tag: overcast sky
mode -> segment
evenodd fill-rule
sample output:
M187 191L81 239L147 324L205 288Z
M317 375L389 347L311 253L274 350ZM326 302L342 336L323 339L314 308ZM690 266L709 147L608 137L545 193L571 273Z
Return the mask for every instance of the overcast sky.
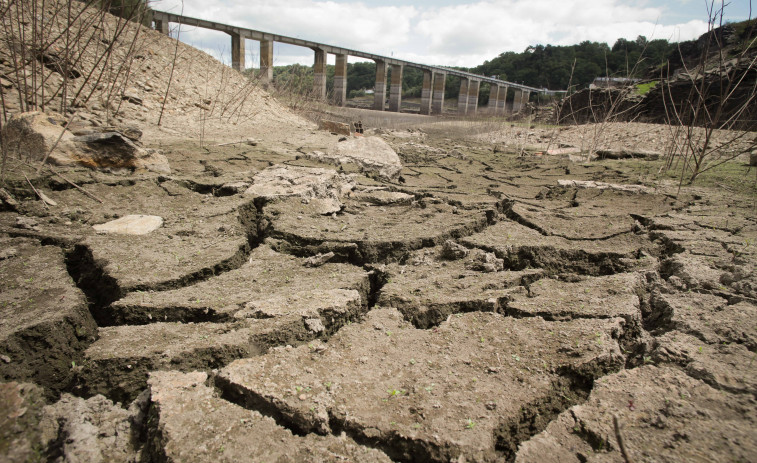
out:
M586 40L613 43L620 37L632 39L642 34L649 39L687 40L696 38L707 30L707 6L712 0L495 0L476 1L454 0L396 0L365 2L338 0L184 0L182 8L182 0L155 0L150 3L155 9L178 13L203 19L335 45L426 64L473 67L506 51L522 52L531 44L571 45ZM183 26L180 39L206 51L228 63L230 59L230 37L224 33ZM274 65L297 63L313 65L313 53L310 49L275 43L274 48ZM732 0L726 5L724 19L734 21L749 19L751 0ZM246 40L246 65L258 67L259 47L256 41ZM329 63L334 64L334 57L329 54ZM361 61L351 56L349 62Z

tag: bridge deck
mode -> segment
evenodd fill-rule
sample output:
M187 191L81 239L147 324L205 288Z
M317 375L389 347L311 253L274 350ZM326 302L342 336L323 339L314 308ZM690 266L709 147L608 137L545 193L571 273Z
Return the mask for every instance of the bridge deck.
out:
M455 69L412 62L370 53L277 34L225 24L177 14L153 10L154 19L162 21L194 26L224 32L259 41L271 41L321 50L331 54L343 54L378 61L382 61L390 65L401 65L456 76L533 92L544 93L548 91L516 83L471 73Z

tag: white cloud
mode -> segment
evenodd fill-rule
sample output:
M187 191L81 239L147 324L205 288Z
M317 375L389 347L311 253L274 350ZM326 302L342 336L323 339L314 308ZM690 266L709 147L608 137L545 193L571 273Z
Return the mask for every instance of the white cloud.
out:
M252 3L241 0L184 0L184 15L197 17L364 51L424 63L451 66L475 66L506 51L523 51L528 45L543 44L568 45L587 40L612 43L619 37L631 39L643 34L649 39L689 40L706 31L706 21L692 21L676 25L662 25L667 12L665 8L652 6L645 0L632 1L604 0L589 3L584 0L489 0L444 7L383 6L379 3L339 3L334 1L300 0L279 1L263 0ZM226 34L195 29L182 32L182 40L199 45L216 56L229 56L229 38ZM306 49L276 44L274 52L275 64L312 63L312 53ZM178 0L163 0L154 4L154 8L178 13L182 9ZM257 59L255 42L247 41L248 66Z

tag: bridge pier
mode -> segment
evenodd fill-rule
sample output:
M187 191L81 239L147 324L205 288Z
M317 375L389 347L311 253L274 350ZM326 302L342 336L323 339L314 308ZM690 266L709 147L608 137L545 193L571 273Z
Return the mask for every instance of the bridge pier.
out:
M479 91L481 82L478 80L470 79L469 82L468 105L467 113L471 115L477 114Z
M155 25L155 30L165 35L169 35L169 22L164 20L155 19L154 21Z
M232 68L240 72L245 69L245 37L239 33L227 32L231 37L231 54Z
M336 62L334 78L334 101L335 105L344 107L347 99L347 70L348 56L345 54L336 54Z
M430 70L423 69L423 84L421 96L420 115L430 115L432 107L433 83L434 73Z
M396 112L400 112L402 95L402 82L404 66L402 65L391 65L391 81L390 90L389 111Z
M506 115L506 102L509 86L505 85L499 85L499 90L497 103L496 112L499 115Z
M374 104L373 109L375 110L384 111L385 107L387 74L388 70L386 62L381 60L375 60L376 66L376 74L374 92Z
M440 73L434 72L433 92L432 99L432 114L443 114L443 109L445 93L446 77L446 73Z
M260 78L263 83L270 83L273 79L273 41L269 40L260 40Z
M527 90L519 89L515 89L515 94L514 96L512 112L515 114L520 112L523 108L528 100L529 96L529 92Z
M460 88L458 98L458 110L457 108L458 115L462 115L467 114L468 107L469 89L469 79L461 76L460 81Z
M487 106L487 112L492 115L496 115L497 105L499 93L499 88L500 88L498 84L490 84L489 100Z
M327 57L327 53L324 49L315 48L314 70L313 91L315 98L322 100L326 99L326 81L327 77L326 73Z

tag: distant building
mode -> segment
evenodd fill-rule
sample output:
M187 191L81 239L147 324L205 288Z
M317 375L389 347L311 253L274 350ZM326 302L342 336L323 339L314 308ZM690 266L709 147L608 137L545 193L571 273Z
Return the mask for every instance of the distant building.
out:
M589 87L590 89L603 88L618 88L623 87L634 84L640 81L640 79L619 77L596 77Z

